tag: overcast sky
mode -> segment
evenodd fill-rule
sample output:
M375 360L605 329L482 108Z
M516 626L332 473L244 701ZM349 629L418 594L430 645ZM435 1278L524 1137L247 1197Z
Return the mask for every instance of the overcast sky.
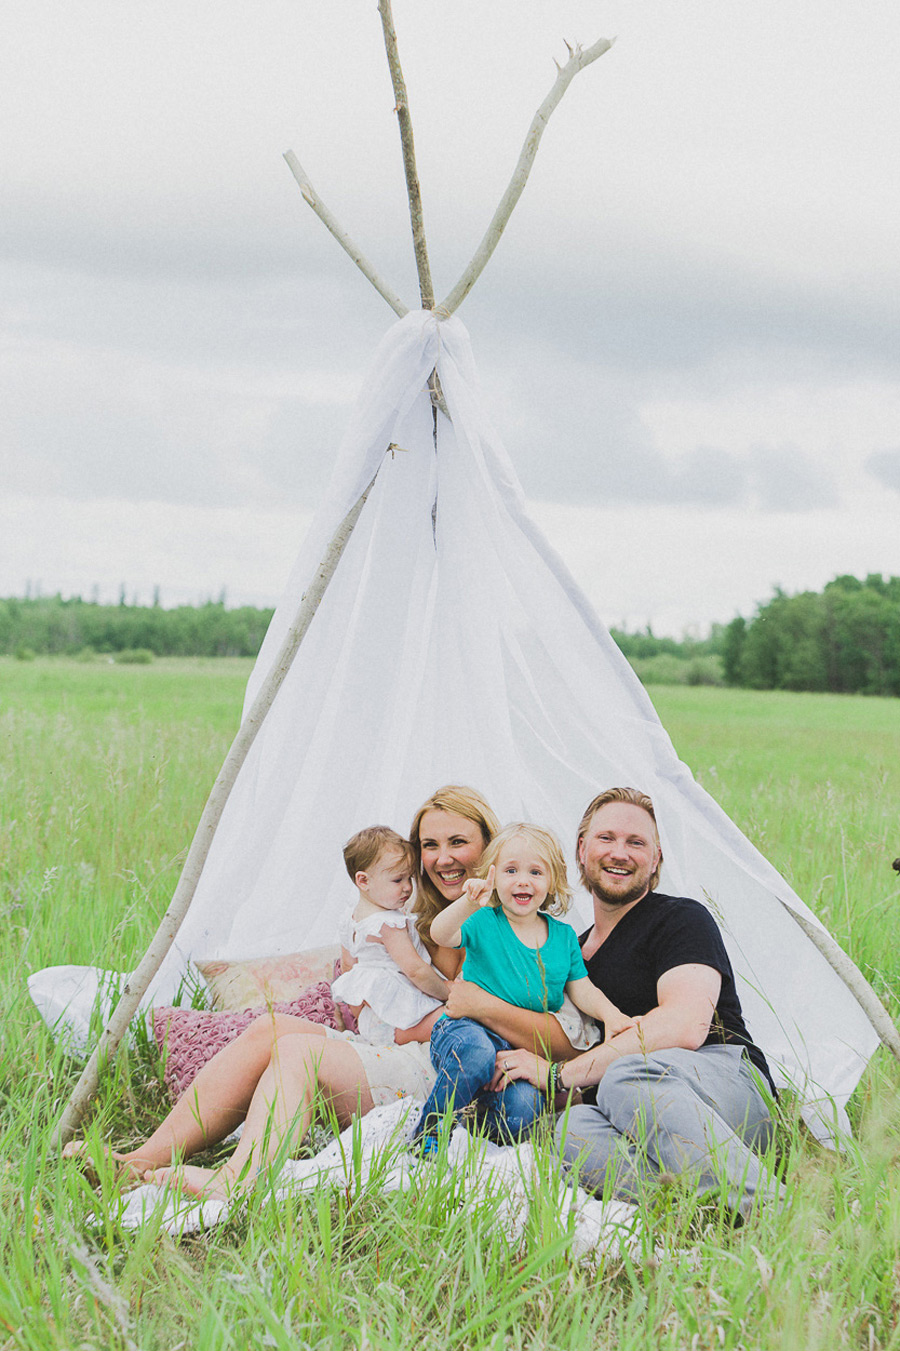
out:
M512 169L528 124L570 42L617 36L615 47L576 79L546 131L532 178L493 260L462 309L499 426L538 518L608 622L674 632L752 611L774 588L819 588L837 573L900 572L899 163L900 10L894 0L609 0L393 0L412 111L436 290L446 294L475 247ZM371 351L394 317L309 211L280 155L292 147L335 214L411 306L417 295L393 105L375 0L270 0L259 6L207 0L7 0L0 55L3 184L0 442L0 595L35 590L149 600L158 585L164 604L226 594L229 602L272 603L281 591Z

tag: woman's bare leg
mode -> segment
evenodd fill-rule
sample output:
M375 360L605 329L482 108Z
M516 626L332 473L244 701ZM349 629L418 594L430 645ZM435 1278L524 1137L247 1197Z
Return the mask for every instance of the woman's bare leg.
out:
M325 1028L308 1020L283 1014L267 1013L262 1015L208 1062L151 1136L132 1151L111 1155L121 1171L139 1176L146 1170L168 1164L175 1158L185 1158L224 1139L243 1121L261 1076L269 1064L274 1044L279 1036L301 1033L324 1040ZM66 1149L69 1157L77 1157L81 1142L72 1142Z
M148 1180L164 1183L172 1180L196 1195L222 1197L252 1188L259 1173L283 1150L294 1151L306 1136L312 1116L317 1085L334 1111L342 1128L356 1115L364 1115L374 1106L362 1062L352 1045L345 1041L300 1035L279 1036L267 1067L260 1076L247 1111L244 1129L235 1152L226 1164L215 1170L192 1167L163 1168L147 1171Z

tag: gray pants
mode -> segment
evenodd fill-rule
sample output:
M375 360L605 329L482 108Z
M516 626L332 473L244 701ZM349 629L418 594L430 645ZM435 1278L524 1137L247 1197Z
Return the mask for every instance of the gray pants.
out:
M781 1200L784 1190L754 1151L766 1149L772 1138L771 1104L759 1074L736 1046L713 1046L694 1051L674 1049L621 1057L610 1066L597 1088L597 1105L580 1104L558 1118L556 1130L566 1164L579 1166L579 1182L590 1191L635 1201L646 1183L659 1180L661 1174L693 1174L700 1194L725 1185L730 1209L745 1215L751 1210L755 1196Z

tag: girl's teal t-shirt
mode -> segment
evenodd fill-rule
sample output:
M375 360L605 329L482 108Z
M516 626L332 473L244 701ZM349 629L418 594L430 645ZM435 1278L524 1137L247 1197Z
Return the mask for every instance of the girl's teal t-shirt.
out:
M562 1005L566 983L588 975L574 929L563 921L542 913L548 929L546 940L539 949L529 948L517 938L503 910L499 907L483 907L461 925L462 947L466 950L462 977L512 1005L538 1012L556 1012Z

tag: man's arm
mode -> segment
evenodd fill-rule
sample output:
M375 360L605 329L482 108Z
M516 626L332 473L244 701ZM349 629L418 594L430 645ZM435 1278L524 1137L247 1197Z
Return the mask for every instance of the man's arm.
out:
M472 982L460 978L450 984L445 1011L452 1018L470 1018L481 1023L513 1045L535 1055L542 1053L556 1060L569 1059L577 1054L553 1014L535 1012L514 1006L487 992Z
M661 976L657 985L658 1005L640 1018L640 1025L628 1029L603 1044L569 1060L560 1072L556 1083L562 1088L585 1087L599 1083L611 1063L625 1055L647 1053L657 1050L678 1048L697 1050L707 1038L721 987L722 975L712 967L698 964L685 964L671 969ZM499 1071L493 1087L504 1081L523 1078L543 1089L546 1085L549 1069L547 1061L524 1051L512 1051L503 1057L510 1067L506 1075Z

